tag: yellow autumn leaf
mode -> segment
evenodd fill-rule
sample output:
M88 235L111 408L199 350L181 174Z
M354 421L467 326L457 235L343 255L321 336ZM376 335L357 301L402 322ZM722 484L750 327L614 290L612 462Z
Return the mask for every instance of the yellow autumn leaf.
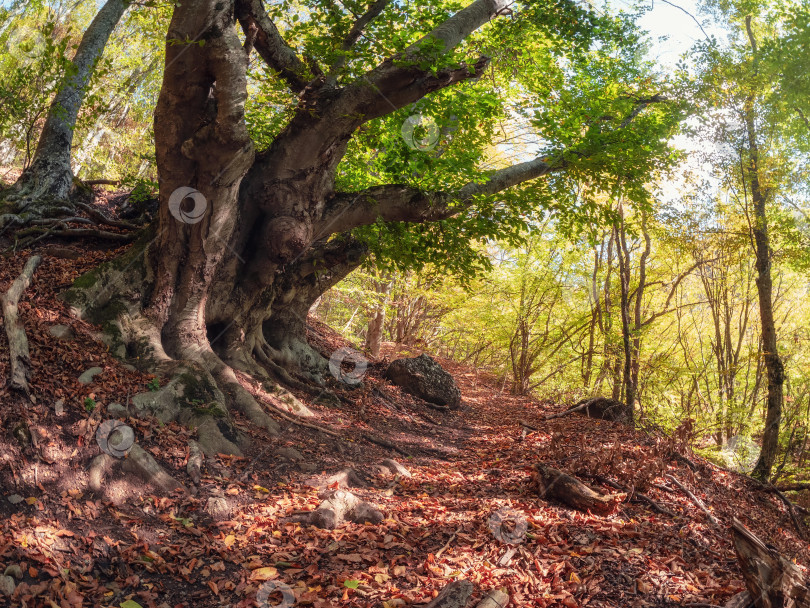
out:
M576 583L580 583L582 582L580 578L577 574L576 572L571 572L570 576L569 577L569 582Z
M274 567L268 566L266 567L258 568L251 573L250 578L251 581L265 581L276 578L278 574L278 570Z

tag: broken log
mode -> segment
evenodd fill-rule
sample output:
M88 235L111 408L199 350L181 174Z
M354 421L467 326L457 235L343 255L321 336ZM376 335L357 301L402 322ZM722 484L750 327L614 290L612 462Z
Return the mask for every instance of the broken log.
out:
M609 398L599 396L581 400L572 407L562 412L546 416L542 419L545 421L563 417L574 413L578 413L591 418L619 422L627 424L632 418L626 404L622 402ZM530 429L537 430L527 425L523 425Z
M476 608L503 608L507 606L509 602L509 595L501 590L493 589L476 605Z
M322 502L319 506L309 517L310 524L323 529L334 529L346 521L357 523L366 523L379 524L384 518L383 513L368 503L361 500L353 494L344 490L337 490L324 493Z
M444 587L437 597L427 604L424 605L420 608L465 608L473 592L473 585L470 581L464 580L459 580L450 583Z
M4 319L5 332L8 338L10 359L10 373L9 385L11 389L29 394L30 366L30 355L28 342L24 327L18 316L18 305L21 295L30 284L33 275L41 260L41 256L32 256L26 263L21 274L12 284L5 294L0 294L0 303Z
M810 590L800 569L793 563L784 557L773 547L763 542L738 520L734 517L731 527L733 543L751 601L750 605L760 608L810 608Z
M610 494L600 494L577 479L554 468L543 464L535 464L533 477L539 487L541 496L554 498L573 508L584 511L590 511L602 515L611 514L626 497L626 493Z

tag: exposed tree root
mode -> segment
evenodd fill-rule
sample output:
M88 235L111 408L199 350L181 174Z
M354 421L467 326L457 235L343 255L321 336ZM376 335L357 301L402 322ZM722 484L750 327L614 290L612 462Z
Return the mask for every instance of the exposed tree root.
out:
M5 294L0 294L0 304L3 313L5 330L8 339L10 358L10 372L9 386L13 389L29 395L30 365L30 356L28 342L24 327L18 316L18 304L23 292L30 284L33 275L41 260L40 256L33 256L27 261L21 274L12 284Z

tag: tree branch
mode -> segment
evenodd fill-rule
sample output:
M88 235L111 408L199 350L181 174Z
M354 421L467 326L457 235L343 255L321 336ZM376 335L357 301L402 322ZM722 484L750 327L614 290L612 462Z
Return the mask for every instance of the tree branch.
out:
M279 31L266 12L261 0L238 0L236 6L236 16L246 34L256 28L254 45L262 59L283 78L294 93L299 94L305 89L311 77L309 69L282 37Z
M363 15L358 18L341 44L341 51L346 52L350 50L355 44L362 34L366 26L377 17L379 16L391 0L376 0ZM340 57L330 66L328 81L334 85L336 73L347 63L345 54Z
M341 50L346 51L350 50L361 36L365 28L368 24L379 16L391 0L376 0L363 15L359 17L352 27L341 45Z
M368 120L382 116L416 101L429 93L470 78L479 78L490 61L487 57L481 56L472 67L462 61L458 67L439 70L436 76L419 65L434 64L441 57L447 54L472 33L506 10L512 0L477 0L452 16L429 33L393 57L386 60L366 74L363 81L344 90L345 96L352 100L353 107Z
M561 162L551 165L541 157L530 161L511 166L491 173L484 183L471 182L454 192L426 192L404 185L394 185L376 186L359 192L338 194L327 208L317 230L320 239L334 232L344 232L359 226L371 224L380 219L387 222L406 222L423 223L447 219L456 215L470 206L476 197L494 194L525 182L565 168L567 163Z

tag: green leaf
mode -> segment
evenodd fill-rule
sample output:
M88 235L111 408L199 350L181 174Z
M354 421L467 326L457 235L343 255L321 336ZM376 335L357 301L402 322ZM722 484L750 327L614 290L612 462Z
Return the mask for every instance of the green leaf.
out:
M347 580L343 583L345 587L352 589L356 589L359 587L360 581L356 580Z

